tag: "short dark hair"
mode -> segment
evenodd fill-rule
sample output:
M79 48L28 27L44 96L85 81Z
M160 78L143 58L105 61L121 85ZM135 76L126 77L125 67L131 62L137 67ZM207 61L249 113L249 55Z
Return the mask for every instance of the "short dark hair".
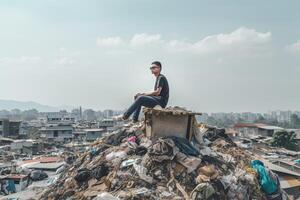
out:
M162 68L161 62L157 61L155 61L150 64L158 66L161 70Z

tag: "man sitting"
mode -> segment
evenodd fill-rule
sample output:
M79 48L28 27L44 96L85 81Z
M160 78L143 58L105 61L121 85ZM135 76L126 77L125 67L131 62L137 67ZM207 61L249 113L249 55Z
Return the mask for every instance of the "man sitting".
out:
M140 111L142 106L150 108L156 107L154 106L159 105L164 108L165 108L168 102L169 96L169 87L168 82L165 76L161 74L162 67L160 62L158 61L153 61L151 65L150 69L152 73L156 78L155 86L154 87L154 91L146 93L139 93L134 96L135 101L134 102L123 115L124 120L128 119L131 115L133 112L133 121L136 122L138 121Z

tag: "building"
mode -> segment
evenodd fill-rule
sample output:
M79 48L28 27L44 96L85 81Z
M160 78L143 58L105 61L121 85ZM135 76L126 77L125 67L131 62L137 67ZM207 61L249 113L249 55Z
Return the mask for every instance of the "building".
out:
M36 170L46 171L50 172L54 172L59 168L64 165L65 165L65 163L62 157L56 156L37 156L39 157L35 157L31 160L24 160L19 162L21 163L18 164L21 168L25 167L29 169Z
M6 191L12 193L19 192L23 190L27 187L29 183L29 179L28 175L16 174L11 174L9 175L0 176L1 188L1 189L5 187L6 185L10 185L9 190L10 188L10 191Z
M9 121L9 136L11 137L15 137L15 138L19 136L20 130L21 121Z
M104 110L103 113L103 117L106 118L112 118L114 115L114 111L112 110L106 109L108 110Z
M19 130L19 134L20 136L24 136L24 137L28 135L29 131L29 127L30 127L28 122L21 122L19 129L21 130Z
M104 120L100 121L98 127L102 129L105 129L107 131L113 131L116 124L116 121L113 119L102 119Z
M19 136L20 128L21 121L11 121L7 119L0 119L0 135L3 137L10 137L17 138Z
M0 135L4 137L10 136L9 135L9 120L7 119L0 119Z
M73 132L74 138L73 136L73 141L77 142L81 142L86 140L86 132L82 130L76 130Z
M275 126L265 125L267 124L253 123L238 123L234 125L234 129L238 132L238 136L252 138L250 137L263 136L268 137L272 137L275 132L281 130L283 130L283 128Z
M39 153L41 151L43 146L42 143L40 143L34 140L14 140L10 145L11 150L18 153L23 153L27 155L35 155Z
M49 124L54 124L63 123L67 124L68 123L74 123L75 121L75 117L74 115L69 113L65 111L61 111L59 112L47 112L41 113L41 117Z
M40 130L41 134L40 137L47 141L52 142L68 142L72 140L73 138L73 127L70 125L66 125L58 124L56 125L52 125L44 127L43 126Z
M84 130L85 134L85 139L87 142L91 142L94 141L103 136L104 133L106 132L105 129L86 129Z

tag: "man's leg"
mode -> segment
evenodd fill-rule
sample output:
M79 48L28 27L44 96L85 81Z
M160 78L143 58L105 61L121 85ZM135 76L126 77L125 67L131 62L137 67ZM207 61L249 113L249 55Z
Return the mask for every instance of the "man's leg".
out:
M136 121L138 120L139 114L142 106L148 107L152 108L156 106L156 105L160 105L160 103L158 99L154 97L150 96L139 96L135 101L124 114L124 118L129 118L132 113L134 112L133 120Z

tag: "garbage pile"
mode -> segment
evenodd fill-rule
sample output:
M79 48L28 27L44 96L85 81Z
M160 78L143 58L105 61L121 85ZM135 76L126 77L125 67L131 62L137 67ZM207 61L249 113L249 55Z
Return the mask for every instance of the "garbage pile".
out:
M170 199L174 200L187 199L208 199L212 200L227 199L241 200L256 199L267 199L267 195L261 188L256 169L251 167L258 163L251 164L252 154L236 146L222 129L199 127L201 137L195 135L192 141L174 136L159 138L146 138L142 129L143 123L129 126L125 126L94 143L89 150L79 156L73 163L66 167L54 184L40 195L39 199L61 200L70 199L83 200L87 199L102 200L135 199ZM272 193L275 187L278 187L276 191L280 191L279 185L272 185ZM194 138L204 138L201 143Z

